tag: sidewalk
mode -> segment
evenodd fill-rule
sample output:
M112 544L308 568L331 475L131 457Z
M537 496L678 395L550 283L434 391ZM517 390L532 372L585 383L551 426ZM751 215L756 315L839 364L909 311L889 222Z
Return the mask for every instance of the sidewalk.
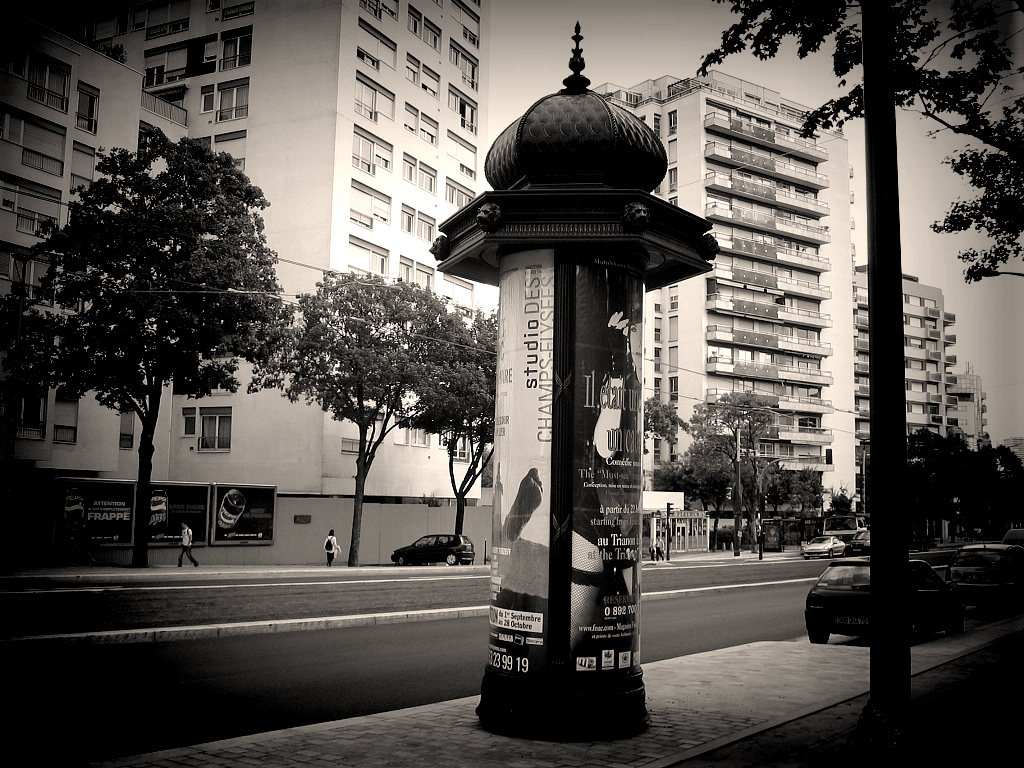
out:
M869 648L850 645L812 645L802 637L793 641L755 643L643 665L651 726L642 734L618 741L557 743L503 737L482 730L474 713L478 696L380 714L295 728L93 764L110 768L163 768L212 765L234 767L267 765L384 767L470 765L481 768L516 766L556 768L669 768L673 766L835 766L854 762L845 745L868 699ZM912 648L913 704L908 730L915 743L915 754L949 758L948 743L964 744L964 737L973 738L981 756L1013 736L997 727L1015 717L1019 702L1006 703L1024 646L1024 615L982 626L959 636L942 637ZM994 680L1006 683L1002 692L991 687ZM997 729L973 730L988 724Z

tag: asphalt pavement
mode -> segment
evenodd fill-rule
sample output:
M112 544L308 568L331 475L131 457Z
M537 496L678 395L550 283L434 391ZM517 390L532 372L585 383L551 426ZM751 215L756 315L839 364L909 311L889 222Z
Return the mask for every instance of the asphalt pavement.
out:
M831 766L860 764L871 755L865 737L880 732L857 724L870 722L870 648L860 644L812 645L805 637L783 642L759 642L642 665L650 724L642 734L613 741L573 742L537 741L493 734L482 729L475 713L478 696L367 716L300 727L90 764L97 766L144 768L191 766L433 766L470 765L485 768L510 766L564 768L668 768L672 766ZM883 755L921 761L994 760L1015 742L1021 704L1016 684L1024 648L1023 614L990 621L961 634L939 637L911 648L911 696L898 741L902 754L882 750ZM99 578L101 569L87 569L86 575L63 569L49 578ZM217 632L274 631L254 621L250 627L218 628ZM152 639L185 639L198 628L181 628L178 635ZM91 637L89 642L123 642L127 638ZM241 575L239 567L216 569L225 575ZM724 557L721 552L693 557L712 560ZM26 639L0 645L9 652ZM9 574L0 580L17 579L25 575ZM644 569L664 566L647 562Z

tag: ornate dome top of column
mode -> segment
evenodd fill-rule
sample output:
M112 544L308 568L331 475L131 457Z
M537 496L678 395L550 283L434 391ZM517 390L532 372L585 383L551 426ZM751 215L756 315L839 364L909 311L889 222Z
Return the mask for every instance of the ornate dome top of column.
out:
M564 88L557 93L544 97L531 106L522 117L506 128L492 145L485 161L485 176L495 190L508 190L540 185L600 184L617 189L640 189L648 193L661 182L667 170L667 156L659 137L642 120L588 89L590 82L581 72L585 65L582 56L580 26L577 22L573 39L576 44L569 66L573 74L563 80Z

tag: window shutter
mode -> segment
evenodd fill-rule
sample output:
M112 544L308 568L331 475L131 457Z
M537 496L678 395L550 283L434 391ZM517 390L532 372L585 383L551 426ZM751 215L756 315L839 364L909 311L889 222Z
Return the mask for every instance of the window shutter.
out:
M63 160L64 156L64 150L65 136L63 132L59 132L34 123L25 122L24 127L23 146L46 156Z

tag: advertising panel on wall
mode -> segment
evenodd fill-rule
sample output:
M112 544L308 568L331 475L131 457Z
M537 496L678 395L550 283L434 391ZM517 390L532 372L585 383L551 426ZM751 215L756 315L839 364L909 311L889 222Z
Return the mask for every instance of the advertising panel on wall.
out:
M151 544L178 546L181 540L181 523L186 523L193 532L193 545L206 544L208 540L210 493L210 486L206 484L191 484L171 482L163 483L153 483L151 492L149 538Z
M554 319L554 267L552 250L526 251L505 257L501 262L500 289L503 304L499 322L494 462L495 470L492 533L489 665L509 675L539 674L545 666L548 623L550 535L550 477L552 426L552 367Z
M276 486L236 485L213 485L213 513L210 544L273 544L276 504Z
M130 545L133 541L133 519L135 483L131 481L104 480L77 478L57 478L57 504L62 504L62 511L58 506L56 532L58 537L68 541L83 540L102 545Z
M623 260L599 258L576 268L576 321L573 503L570 649L577 673L624 674L640 670L640 583L642 531L642 477L643 275L641 265Z

